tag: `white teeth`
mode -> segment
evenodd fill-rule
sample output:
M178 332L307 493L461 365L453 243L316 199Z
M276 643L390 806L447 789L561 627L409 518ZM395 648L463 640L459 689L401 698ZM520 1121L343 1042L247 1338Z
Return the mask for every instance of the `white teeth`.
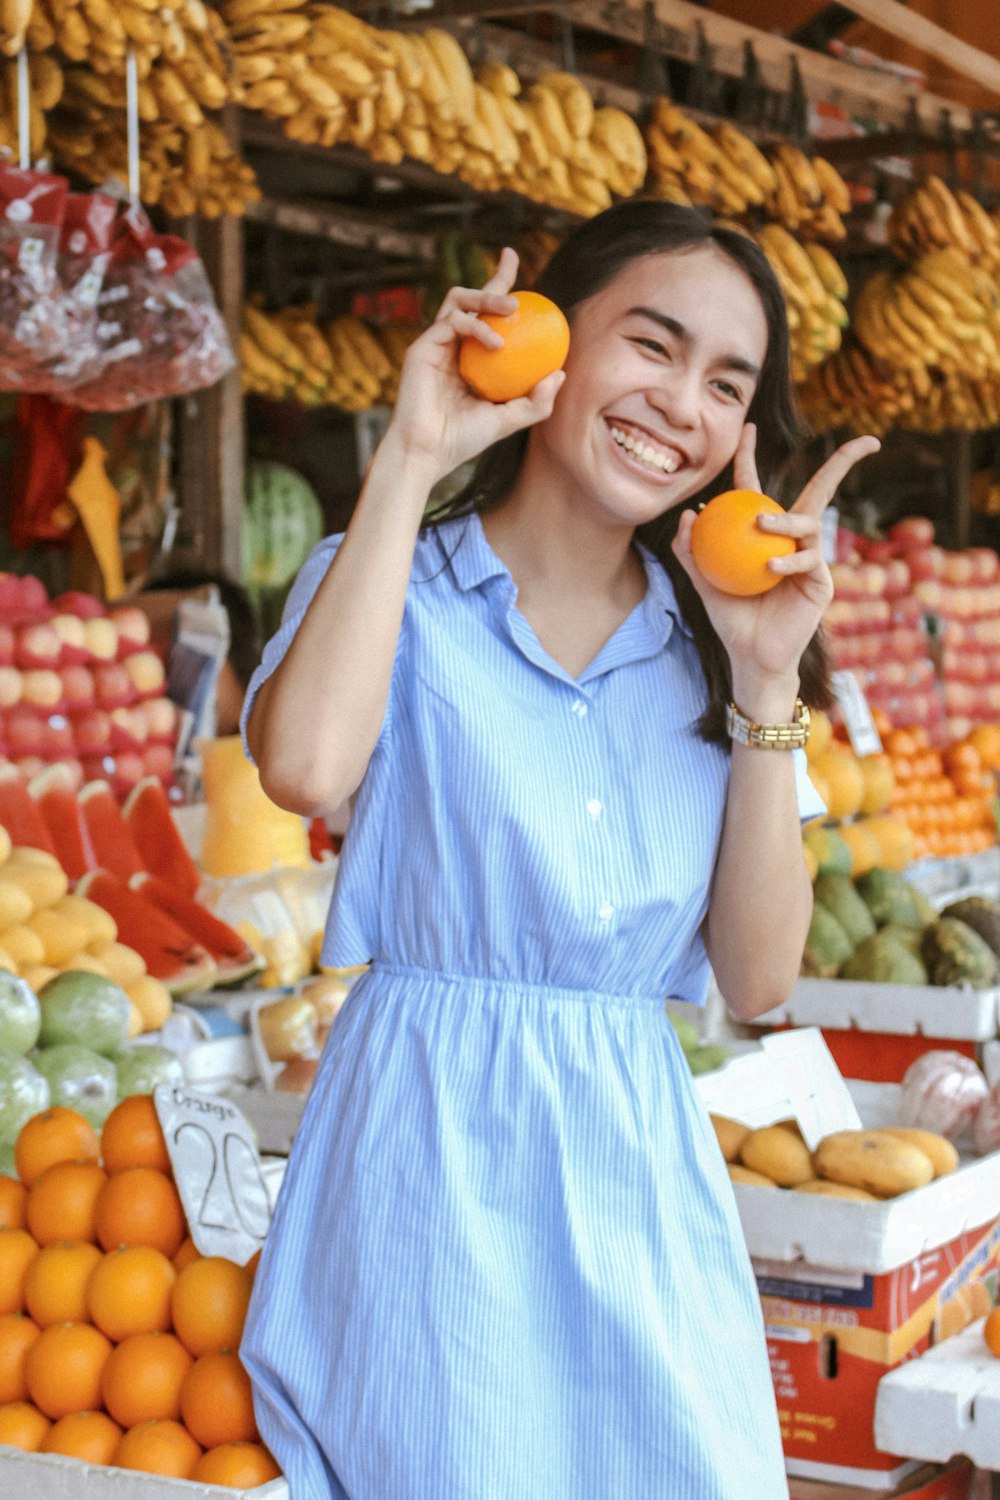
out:
M680 458L676 454L659 450L637 439L615 427L611 427L611 434L616 442L635 457L648 465L668 474L676 471L680 465Z

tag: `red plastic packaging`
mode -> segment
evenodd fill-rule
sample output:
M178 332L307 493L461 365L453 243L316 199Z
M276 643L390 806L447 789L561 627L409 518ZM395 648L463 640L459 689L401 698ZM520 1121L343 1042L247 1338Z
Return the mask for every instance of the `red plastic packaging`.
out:
M23 389L23 380L56 348L62 348L65 342L61 293L57 277L57 251L68 191L67 179L53 174L22 169L0 161L0 388L16 391Z
M27 369L21 389L59 394L97 376L105 357L98 337L98 301L110 260L118 204L115 199L100 193L68 194L60 232L57 260L57 292L60 299L58 338L39 361L36 372Z
M236 364L224 322L216 305L205 270L195 250L180 237L156 233L142 209L132 205L119 219L99 305L98 332L102 347L103 368L93 381L77 386L66 399L89 410L115 411L128 409L154 399L179 396L215 383Z

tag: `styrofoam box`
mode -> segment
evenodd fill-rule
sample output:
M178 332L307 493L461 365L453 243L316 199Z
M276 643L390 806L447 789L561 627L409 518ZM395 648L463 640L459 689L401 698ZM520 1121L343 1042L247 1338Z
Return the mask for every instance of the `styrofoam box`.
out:
M840 1030L855 1029L863 1031L982 1042L997 1036L1000 1013L1000 989L974 990L970 988L901 985L847 980L805 978L797 981L787 1002L757 1017L755 1025L812 1025Z
M917 1458L943 1463L955 1455L966 1455L980 1469L1000 1470L1000 1360L990 1353L983 1340L983 1319L886 1375L879 1384L874 1421L876 1447L886 1452L905 1452Z
M0 1494L12 1500L19 1500L30 1495L31 1500L251 1500L289 1500L289 1489L285 1479L277 1479L249 1490L242 1490L191 1481L172 1479L115 1468L88 1464L59 1455L31 1454L0 1444Z
M749 1252L753 1258L787 1262L800 1260L822 1268L878 1274L893 1270L1000 1214L1000 1152L981 1158L963 1159L957 1172L901 1196L877 1204L735 1184L735 1196ZM898 1085L846 1080L863 1126L870 1128L897 1122L901 1089ZM712 1112L727 1115L727 1093L732 1094L730 1079L755 1054L747 1052L716 1072L704 1075L698 1080L699 1092ZM747 1121L752 1124L770 1123L790 1113L782 1101L770 1121Z

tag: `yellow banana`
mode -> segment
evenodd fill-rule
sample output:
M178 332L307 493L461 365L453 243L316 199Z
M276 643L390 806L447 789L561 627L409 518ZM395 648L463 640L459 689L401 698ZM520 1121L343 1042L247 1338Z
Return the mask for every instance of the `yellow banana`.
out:
M814 242L808 242L803 247L811 262L815 271L826 290L842 301L848 296L848 282L840 265L826 247Z
M538 82L552 91L556 96L563 110L571 136L578 141L588 141L593 126L595 110L593 100L590 94L579 78L567 72L552 70L540 75Z
M826 159L820 156L814 156L811 161L811 166L823 196L838 214L846 214L851 211L852 201L848 186L835 167Z
M431 27L423 33L425 44L430 48L447 83L453 103L455 117L462 125L470 125L474 118L473 76L467 57L459 44L451 34L441 28Z
M505 95L510 98L517 97L521 92L521 81L515 70L507 64L496 62L485 62L475 70L476 80L496 95Z

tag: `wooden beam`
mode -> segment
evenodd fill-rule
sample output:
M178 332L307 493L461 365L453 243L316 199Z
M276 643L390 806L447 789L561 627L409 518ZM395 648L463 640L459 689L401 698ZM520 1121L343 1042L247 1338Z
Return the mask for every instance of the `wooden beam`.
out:
M245 217L251 221L280 228L291 233L326 239L339 245L364 251L373 250L381 255L412 261L431 262L434 256L434 235L396 229L387 225L375 215L361 213L349 208L322 209L310 204L281 201L265 196L259 203L247 205Z
M1000 60L953 35L940 26L897 0L843 0L847 8L882 31L907 43L935 61L978 83L995 94L1000 95Z

